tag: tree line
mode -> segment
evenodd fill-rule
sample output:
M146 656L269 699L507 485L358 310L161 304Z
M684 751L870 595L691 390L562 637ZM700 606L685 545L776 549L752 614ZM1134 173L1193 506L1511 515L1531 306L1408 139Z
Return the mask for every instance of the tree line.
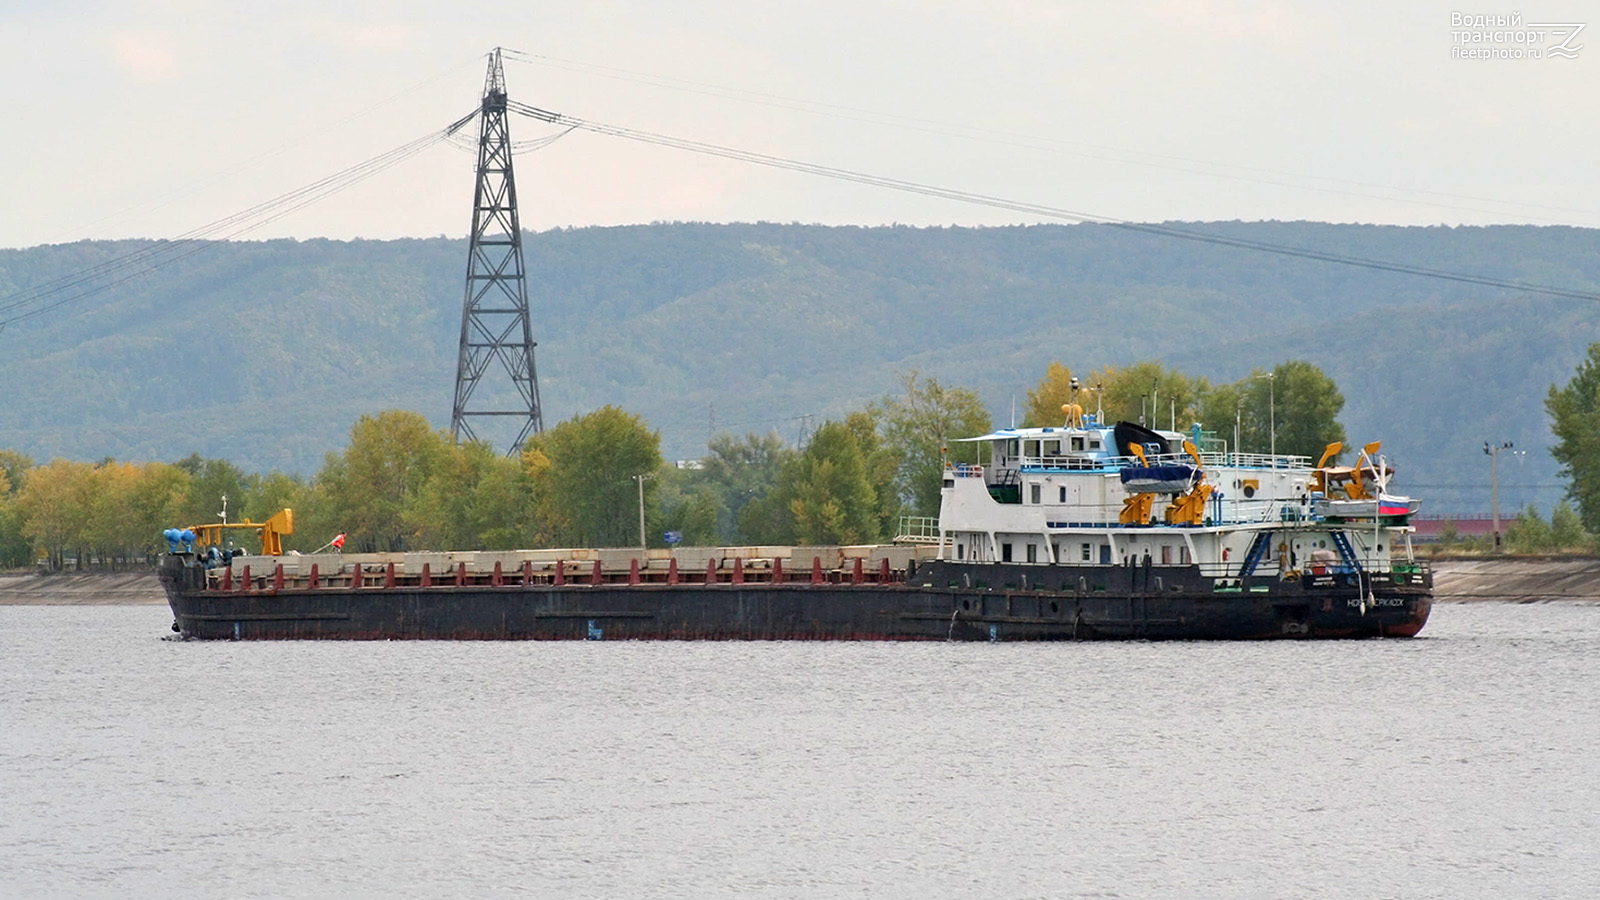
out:
M219 521L262 521L284 507L295 509L295 532L284 548L308 553L345 533L345 550L639 546L641 508L645 544L661 547L670 537L687 545L860 544L891 539L901 515L937 515L944 459L982 450L951 449L951 440L990 432L992 419L976 392L912 372L903 376L900 391L819 426L800 447L771 434L717 434L701 459L676 464L662 459L659 435L639 416L610 405L569 419L531 438L516 457L502 456L482 442L458 442L414 412L394 410L358 417L342 450L329 453L315 476L249 473L226 460L192 456L170 463L34 461L0 449L0 566L149 565L164 548L162 529ZM1345 401L1332 380L1308 362L1289 361L1229 384L1213 384L1152 362L1096 370L1075 381L1069 366L1054 361L1027 396L1023 425L1060 425L1063 404L1075 402L1107 421L1140 421L1158 427L1199 422L1247 452L1267 452L1275 432L1278 452L1315 455L1344 433L1336 418Z

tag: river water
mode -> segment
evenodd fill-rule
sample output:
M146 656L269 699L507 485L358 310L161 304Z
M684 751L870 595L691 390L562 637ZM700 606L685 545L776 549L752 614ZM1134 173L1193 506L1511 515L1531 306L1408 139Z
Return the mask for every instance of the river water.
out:
M200 643L164 639L170 617L161 607L0 607L0 894L4 897L840 897L1350 897L1591 897L1600 894L1600 606L1442 604L1420 639L1322 643L1085 645L704 643Z

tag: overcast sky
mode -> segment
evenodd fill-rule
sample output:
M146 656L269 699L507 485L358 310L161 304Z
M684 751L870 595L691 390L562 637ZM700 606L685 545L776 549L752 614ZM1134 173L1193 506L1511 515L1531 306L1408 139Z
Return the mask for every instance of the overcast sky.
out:
M1133 220L1299 219L1410 224L1558 223L1600 227L1600 7L1564 0L1472 7L1471 15L1522 15L1522 26L1594 22L1568 45L1587 45L1572 58L1458 59L1451 48L1549 47L1562 41L1460 44L1452 17L1464 4L1174 2L1086 3L1043 0L712 0L557 2L214 3L191 0L0 0L0 86L8 139L0 143L0 246L19 247L89 238L174 237L311 183L440 128L478 105L487 50L504 45L532 58L506 62L512 99L595 121L948 188ZM677 220L1000 225L1041 219L578 132L516 158L523 225L532 229ZM474 157L444 142L358 186L240 237L391 237L465 234L470 214ZM512 137L526 141L554 133L549 126L516 117Z

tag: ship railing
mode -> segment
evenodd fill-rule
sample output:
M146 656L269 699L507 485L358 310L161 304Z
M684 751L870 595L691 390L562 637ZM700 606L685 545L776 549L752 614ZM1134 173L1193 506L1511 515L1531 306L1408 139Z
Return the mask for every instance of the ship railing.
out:
M1352 566L1344 562L1311 563L1301 559L1296 566L1290 566L1285 562L1283 572L1279 571L1279 559L1274 553L1263 557L1255 570L1254 575L1306 577L1329 575L1363 575L1374 571L1381 576L1419 577L1431 573L1431 567L1426 560L1392 560L1374 565L1371 561L1362 560L1362 567ZM1205 562L1197 563L1196 567L1202 576L1212 578L1238 578L1243 560L1242 558L1229 561Z
M1152 465L1191 465L1194 461L1187 453L1180 452L1158 455L1147 455L1143 461L1134 456L1070 455L1023 456L1015 458L1014 465L1019 468L1074 471L1116 470L1133 466ZM1269 454L1212 452L1199 454L1204 468L1286 469L1311 469L1311 458L1306 456L1281 454L1276 456Z
M894 543L939 543L941 539L938 517L916 516L900 516Z
M1236 453L1201 453L1202 464L1207 468L1218 467L1284 469L1309 469L1311 465L1311 458L1307 456L1293 455L1278 455L1234 452Z

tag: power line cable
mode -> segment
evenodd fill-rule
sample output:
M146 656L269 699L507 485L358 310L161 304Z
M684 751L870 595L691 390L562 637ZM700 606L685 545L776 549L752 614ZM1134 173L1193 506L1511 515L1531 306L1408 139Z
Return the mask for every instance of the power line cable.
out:
M173 240L156 242L90 267L0 299L0 314L16 311L0 321L0 328L43 314L139 277L262 227L361 182L412 157L435 144L445 140L479 115L477 109L445 127L302 187L190 231Z
M1600 211L1377 183L1185 157L1171 154L1015 133L983 127L801 99L581 62L540 54L504 50L507 59L679 91L817 115L989 143L1050 152L1065 152L1084 158L1290 188L1494 215L1504 215L1531 221L1587 227L1593 224L1508 210L1489 209L1392 195L1396 193L1491 204L1507 207L1569 213L1600 219ZM1345 188L1315 186L1269 179L1261 175L1316 181ZM1192 166L1232 169L1235 173L1210 171ZM1387 191L1391 194L1374 194L1370 190Z
M285 153L313 137L345 126L369 115L394 102L437 82L482 59L484 55L481 54L413 84L374 102L359 107L353 112L326 124L303 131L277 146L192 183L185 188L170 192L163 196L127 207L61 233L44 243L61 243L63 233L78 232L121 219L141 211L151 212L162 209L183 198L191 196Z
M1222 235L1198 233L1168 226L1146 223L913 182L690 140L582 119L508 100L508 110L546 123L629 140L845 181L1068 221L1106 225L1130 231L1378 270L1572 299L1600 301L1600 293L1488 277Z

